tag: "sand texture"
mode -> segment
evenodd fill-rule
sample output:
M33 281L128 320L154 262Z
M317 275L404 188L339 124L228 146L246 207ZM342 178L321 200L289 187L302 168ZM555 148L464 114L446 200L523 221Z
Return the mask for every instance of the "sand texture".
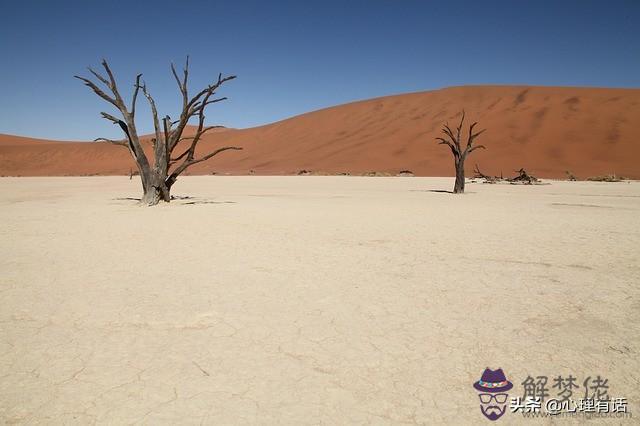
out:
M434 191L453 187L447 178L281 177L181 177L173 192L185 198L152 209L136 206L140 183L125 177L0 178L0 419L6 423L43 424L465 424L483 422L473 384L486 367L502 367L521 393L520 382L528 375L605 376L612 396L627 397L630 410L640 416L640 227L640 183L555 182L545 186L526 186L470 184L462 197Z
M537 176L549 178L564 178L567 170L581 179L596 175L615 174L640 180L638 125L640 118L640 89L610 89L510 86L469 86L373 99L320 110L261 127L239 130L229 129L206 135L200 147L202 153L227 144L242 147L243 151L226 152L215 158L190 169L192 174L285 175L295 174L302 170L332 174L343 173L360 174L374 171L394 174L407 169L420 176L453 176L452 156L447 148L436 144L435 139L445 121L455 122L462 109L466 109L468 119L476 121L488 131L476 142L487 146L487 151L475 151L466 164L469 174L477 162L485 174L509 176L522 167ZM126 149L104 143L63 143L0 135L0 176L123 175L135 168ZM219 104L207 116L211 124L226 124L215 122L215 109L225 107Z

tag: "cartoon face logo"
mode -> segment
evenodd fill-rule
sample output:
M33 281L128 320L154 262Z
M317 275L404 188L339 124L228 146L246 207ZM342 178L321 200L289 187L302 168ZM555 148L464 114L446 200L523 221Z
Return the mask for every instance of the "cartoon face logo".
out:
M501 417L506 412L508 397L507 391L513 387L513 384L507 380L502 369L493 370L486 368L483 373L481 379L473 384L474 388L479 392L480 408L483 415L490 420L494 421Z

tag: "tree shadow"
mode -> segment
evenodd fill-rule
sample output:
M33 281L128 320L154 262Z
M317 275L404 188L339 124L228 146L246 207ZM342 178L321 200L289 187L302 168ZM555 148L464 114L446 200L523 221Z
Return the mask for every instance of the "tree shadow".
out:
M426 192L441 193L454 194L454 192L449 190L426 190Z
M181 203L179 204L182 205L187 205L206 204L236 204L236 202L230 201L217 201L203 200L201 201L192 201Z
M170 204L181 205L211 204L237 204L233 201L226 201L200 200L195 197L191 196L173 196L172 194ZM142 198L128 197L113 198L112 200L117 201L131 201L140 202ZM182 201L187 200L189 201Z
M430 190L409 190L412 192L427 192L440 193L444 193L453 194L453 191L445 190L441 190L434 189Z

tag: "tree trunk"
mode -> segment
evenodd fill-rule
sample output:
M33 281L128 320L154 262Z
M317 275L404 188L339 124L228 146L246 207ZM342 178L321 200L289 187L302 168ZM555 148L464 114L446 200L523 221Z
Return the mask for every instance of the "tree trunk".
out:
M170 200L170 191L166 188L152 186L152 187L145 189L141 202L145 205L152 206L159 204L160 201L169 202Z
M170 186L165 185L165 178L161 175L150 172L151 175L144 179L143 188L143 195L141 202L146 205L151 206L157 205L160 201L169 202L171 198L170 193Z
M464 193L465 183L464 159L465 158L461 158L455 162L456 174L456 178L453 192L457 194L458 193Z

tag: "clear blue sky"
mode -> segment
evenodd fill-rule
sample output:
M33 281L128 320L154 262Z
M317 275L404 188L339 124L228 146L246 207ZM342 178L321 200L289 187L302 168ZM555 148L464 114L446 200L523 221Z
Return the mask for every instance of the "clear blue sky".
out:
M169 62L181 63L188 53L192 62L192 90L201 88L220 71L239 75L219 93L230 97L229 101L212 106L207 117L209 123L241 128L264 124L316 109L360 99L460 85L483 84L514 84L619 87L640 87L640 0L466 1L254 1L81 1L3 1L0 10L0 133L73 140L120 136L117 128L99 117L99 112L111 108L71 76L86 73L86 66L98 67L101 57L110 60L123 92L128 92L136 73L142 72L163 114L175 115L179 105L178 92L169 70ZM138 127L145 133L151 130L148 114L140 114Z

